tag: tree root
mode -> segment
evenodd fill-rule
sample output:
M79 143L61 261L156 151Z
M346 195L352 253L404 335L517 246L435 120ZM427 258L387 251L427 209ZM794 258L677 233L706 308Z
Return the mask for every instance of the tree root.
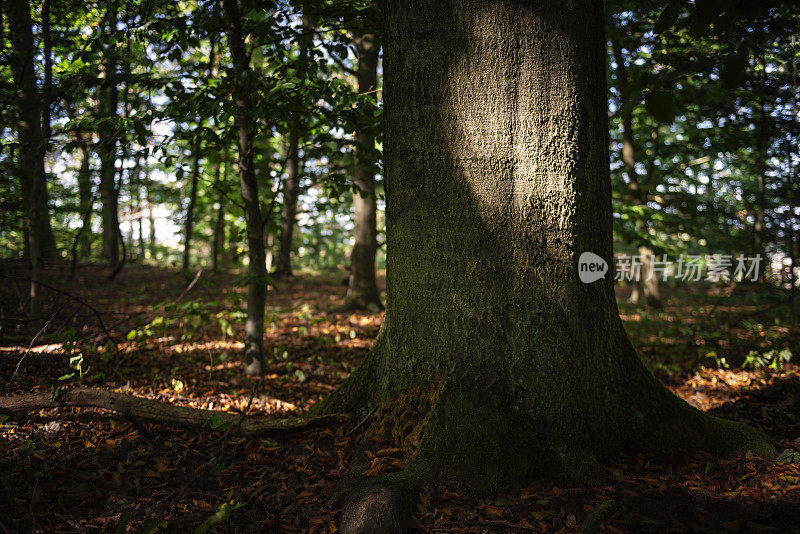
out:
M422 480L413 466L406 470L367 480L355 486L345 498L339 523L339 529L342 534L404 534L407 530L407 522L418 496Z
M178 406L163 402L105 390L85 388L77 388L60 393L55 400L49 392L38 392L9 397L0 397L0 413L14 415L49 408L74 407L93 407L114 411L142 421L202 430L218 429L237 436L252 437L276 437L322 427L340 425L350 421L352 416L348 414L332 414L312 416L302 416L284 419L268 419L249 417L235 413Z

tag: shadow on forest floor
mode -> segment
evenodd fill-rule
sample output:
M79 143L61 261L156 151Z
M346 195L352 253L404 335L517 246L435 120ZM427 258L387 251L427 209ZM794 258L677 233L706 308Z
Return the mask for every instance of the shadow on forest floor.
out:
M264 378L245 379L239 359L243 290L232 273L203 273L195 286L181 297L192 276L152 267L129 266L112 285L104 282L100 267L84 267L75 281L64 280L64 266L50 268L47 282L81 298L101 312L120 352L114 355L96 318L84 305L57 293L47 292L50 323L29 352L30 334L24 333L25 283L5 282L0 287L0 387L3 395L51 389L60 377L73 372L68 359L80 354L84 361L83 385L108 388L179 404L218 409L244 409L255 390L249 413L277 417L309 408L337 386L362 359L378 330L383 315L328 312L345 297L340 276L303 278L279 283L269 298L265 342L271 358ZM219 434L160 427L92 409L47 410L3 422L0 438L4 452L0 465L0 531L115 531L121 523L166 531L189 531L214 516L219 531L334 532L339 506L336 485L349 466L354 445L345 428L324 429L279 439L227 439L215 444ZM573 532L597 505L611 498L620 500L625 508L601 527L608 532L796 532L800 523L800 465L742 455L720 458L699 454L664 459L651 456L624 457L603 482L590 486L572 486L542 480L492 500L468 498L443 485L426 488L409 523L414 531L489 532ZM797 351L800 328L779 308L763 313L772 302L747 293L720 296L712 289L667 292L664 309L656 311L620 305L627 330L645 360L674 392L702 410L754 425L781 442L781 449L800 450L800 369L790 362L781 372L771 369L715 369L718 358L741 359L752 350L760 353L785 346ZM383 474L404 468L409 458L390 439L367 442L368 474ZM0 264L0 273L23 272L14 262Z

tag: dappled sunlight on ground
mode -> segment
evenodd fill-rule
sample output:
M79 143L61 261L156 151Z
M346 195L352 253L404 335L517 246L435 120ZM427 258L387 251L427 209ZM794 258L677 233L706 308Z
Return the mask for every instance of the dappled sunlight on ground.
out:
M276 417L298 414L317 403L340 384L365 355L378 332L383 315L336 312L346 290L337 280L320 278L278 283L270 294L264 340L268 362L264 377L244 377L242 359L242 293L233 289L233 276L215 275L201 280L177 305L168 303L180 296L187 282L180 273L133 268L126 269L115 287L98 288L87 279L70 287L102 312L113 311L106 326L114 336L119 353L115 355L98 324L84 315L85 329L73 315L86 312L52 296L51 304L62 309L31 351L20 333L4 331L0 357L3 395L51 389L61 376L77 372L68 358L83 355L83 385L106 388L180 405ZM301 532L335 532L341 495L335 485L348 470L355 447L349 428L329 428L278 439L220 439L219 432L200 432L142 423L96 409L45 410L4 422L0 438L5 454L0 461L0 486L18 488L0 507L0 525L9 530L30 530L32 521L43 531L110 531L128 514L137 528L149 520L168 522L168 531L191 530L230 501L240 504L228 528ZM599 484L578 487L542 480L492 500L472 499L446 486L426 487L409 524L416 531L479 532L571 532L600 504L612 498L620 501L625 509L603 526L609 532L708 530L714 532L784 532L800 523L800 461L781 463L744 454L721 459L699 454L672 458L624 457ZM800 330L782 314L759 313L765 306L737 304L736 295L721 298L696 294L667 299L661 311L621 304L623 321L644 360L673 391L699 409L752 424L779 440L781 449L800 451L800 372L795 364L740 368L751 350L761 355L786 347L795 352ZM410 456L388 439L374 438L365 443L364 476L385 474L404 469ZM74 376L62 382L68 387L77 382Z

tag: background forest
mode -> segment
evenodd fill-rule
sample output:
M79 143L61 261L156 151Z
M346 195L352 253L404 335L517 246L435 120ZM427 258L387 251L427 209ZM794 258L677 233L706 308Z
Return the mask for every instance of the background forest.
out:
M381 23L377 5L362 0L109 0L103 3L68 0L6 0L0 3L0 362L3 395L85 386L105 387L189 406L271 414L306 410L336 388L364 356L380 328L385 302L386 252L383 177ZM418 530L573 531L612 495L645 495L607 525L620 531L707 528L711 531L778 532L796 525L800 480L800 377L792 359L800 350L800 103L800 6L795 2L606 1L607 81L617 295L624 324L644 361L672 390L698 408L755 425L782 443L782 463L748 456L718 461L703 455L676 460L679 469L648 457L627 457L604 485L564 487L546 480L500 499L480 500L445 486L425 488L408 526ZM0 505L0 527L6 531L158 531L262 528L277 531L335 531L341 490L336 481L355 462L369 476L402 469L409 458L392 440L369 442L365 459L355 458L350 429L325 428L293 438L234 440L229 420L212 421L212 437L91 411L65 424L45 410L15 423L0 415L0 436L8 455L0 461L0 485L20 488ZM760 259L757 271L741 269L752 258ZM687 277L686 261L698 268Z
M113 269L123 262L177 267L238 268L246 262L245 218L239 192L233 87L234 63L225 34L227 21L218 2L119 2L106 5L66 2L31 4L29 17L6 8L3 31L3 89L2 216L0 236L4 258L28 257L27 210L33 197L40 203L41 258L107 263ZM632 252L643 246L654 254L768 254L764 276L777 287L794 288L791 266L797 257L797 6L742 2L724 8L716 2L693 4L674 2L665 9L657 3L609 3L607 20L609 108L617 252ZM278 272L343 272L353 237L353 191L365 191L354 182L354 147L359 133L376 140L363 164L374 179L381 214L380 63L359 45L365 36L379 40L376 8L356 2L280 3L246 6L239 15L252 74L243 82L252 96L249 114L256 125L252 148L269 265ZM17 105L26 90L43 118L36 132L44 158L45 189L34 197L28 182L17 179ZM14 76L13 50L26 62L20 81ZM377 85L359 88L366 75L358 69L372 70Z

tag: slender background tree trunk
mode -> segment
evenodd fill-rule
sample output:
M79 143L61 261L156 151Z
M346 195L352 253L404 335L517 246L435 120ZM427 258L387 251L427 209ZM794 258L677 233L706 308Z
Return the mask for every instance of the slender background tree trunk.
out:
M98 117L101 121L98 126L100 165L100 196L102 204L102 220L103 254L113 273L120 266L120 237L118 208L118 190L116 182L117 139L115 119L117 115L118 97L116 74L115 46L113 42L105 44L101 73L102 81L98 91ZM116 28L117 8L115 2L108 3L104 23L109 30Z
M251 375L260 375L264 368L263 341L264 310L266 301L266 284L267 278L263 224L259 201L258 185L255 172L253 153L253 143L256 127L251 114L253 110L245 83L245 77L250 68L248 55L245 49L238 0L223 0L229 44L235 73L234 80L235 87L234 96L236 108L236 124L238 139L240 187L244 204L249 258L248 271L249 278L248 289L247 318L245 324L245 352L246 374Z
M182 263L182 267L184 271L188 270L190 266L191 243L194 220L194 214L197 197L200 172L201 144L198 137L193 144L193 165L190 180L190 190L187 209L184 224L184 245Z
M300 168L299 145L300 137L305 131L304 119L300 115L294 125L290 125L292 130L289 135L289 144L287 150L286 175L283 190L283 208L281 233L279 241L279 250L278 261L275 273L278 276L292 277L293 273L292 264L292 256L294 245L294 232L296 225L297 207L300 184ZM299 57L298 78L302 78L305 73L309 47L314 45L311 39L309 16L304 12L302 20ZM298 108L302 108L302 102L298 102Z
M623 132L622 145L622 159L628 178L629 192L632 204L637 207L646 208L647 202L647 193L642 185L636 165L636 147L633 130L632 113L628 111L622 117ZM641 267L640 279L633 281L632 291L629 301L636 305L643 295L647 304L656 307L661 307L659 284L657 273L653 272L654 253L648 246L640 245L638 250ZM616 28L612 28L610 37L616 65L616 73L618 88L623 103L629 98L628 79L625 57L616 32ZM649 235L648 219L644 218L636 224L637 231L643 235Z
M218 272L220 257L225 248L225 195L222 193L223 183L227 183L227 151L223 151L221 160L218 160L215 166L215 189L217 193L217 200L218 206L215 216L214 229L214 233L212 245L212 271ZM222 169L224 165L225 170Z
M30 7L27 1L23 0L8 4L6 10L11 31L12 49L10 60L16 92L15 101L19 147L18 151L17 170L22 188L27 218L27 249L31 264L31 277L29 315L35 330L41 311L41 305L38 282L41 276L41 263L52 235L49 225L46 178L44 162L47 141L42 128L42 119L50 115L45 112L37 86L34 62L36 51L34 47Z
M354 157L353 184L357 190L353 194L354 216L354 242L350 258L350 278L345 306L376 311L382 308L376 281L375 264L375 257L377 249L377 239L374 148L375 140L371 133L359 132L356 136L356 145ZM377 99L377 68L380 45L376 35L370 33L357 36L355 41L358 58L358 88L360 93L367 94L373 99Z
M17 169L24 203L27 209L26 242L27 255L38 260L54 258L58 255L50 223L47 184L44 162L50 129L47 102L39 92L34 66L37 52L33 39L33 25L30 12L30 4L25 0L7 3L6 10L11 35L12 51L10 59L16 92L15 101L19 147L18 152ZM44 88L49 92L49 82L45 79ZM33 245L38 249L34 255L30 249ZM46 61L50 61L48 48L45 54ZM49 47L49 21L46 30ZM47 120L48 124L43 126L43 120Z
M278 263L275 275L288 277L292 276L292 258L295 224L296 226L297 206L300 182L299 167L298 136L290 135L287 155L286 170L286 175L283 190L283 207L281 233L280 237Z

